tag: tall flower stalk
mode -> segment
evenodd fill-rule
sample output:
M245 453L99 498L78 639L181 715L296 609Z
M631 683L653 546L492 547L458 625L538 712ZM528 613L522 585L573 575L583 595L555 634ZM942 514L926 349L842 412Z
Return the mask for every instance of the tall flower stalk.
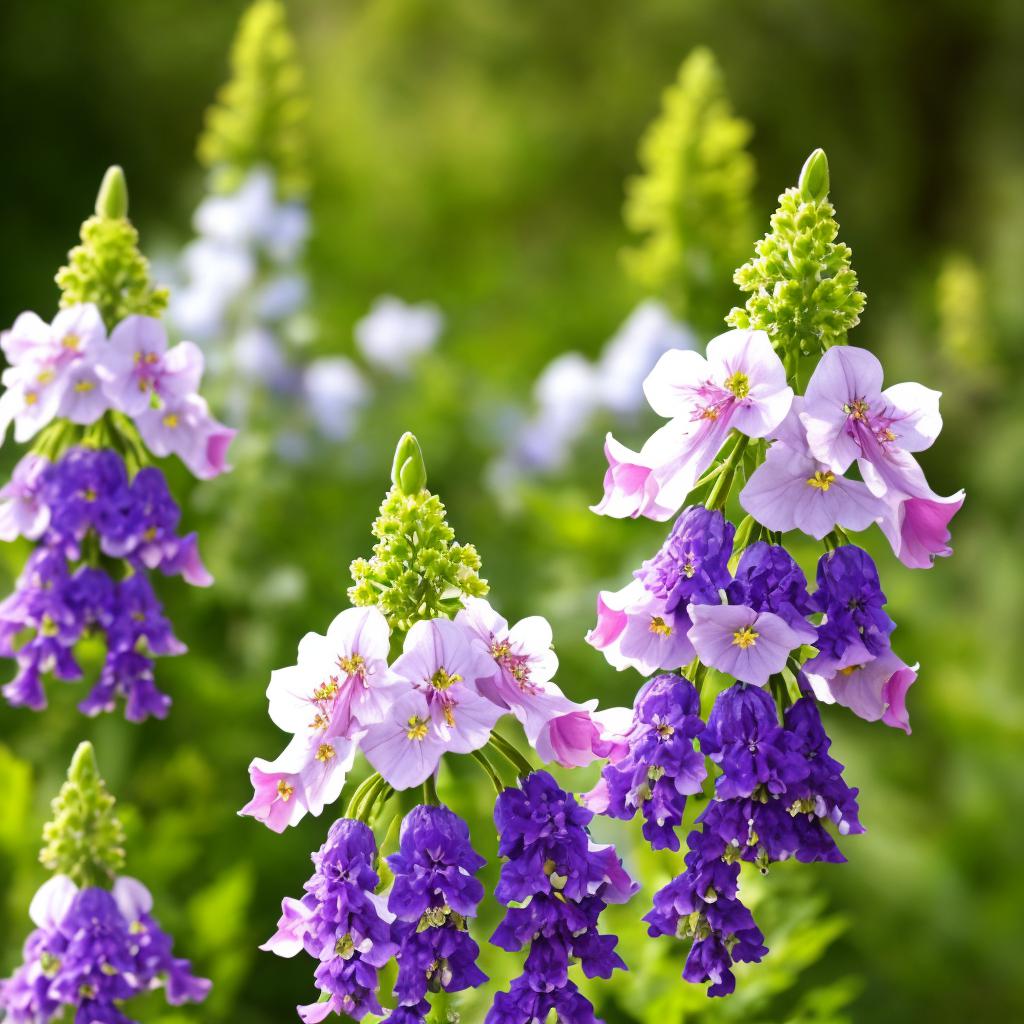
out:
M123 831L114 811L114 801L100 776L91 744L81 743L72 760L66 782L53 802L53 820L46 825L40 861L55 874L36 892L28 911L35 928L25 941L23 962L8 979L0 980L0 1009L11 1024L41 1024L62 1018L69 1007L75 1010L75 1021L108 1024L133 1024L123 1004L155 989L162 989L169 1005L204 1001L212 983L193 975L189 961L173 956L173 941L153 916L153 897L140 881L124 874Z
M651 935L681 938L691 943L682 976L721 997L734 989L733 963L759 961L768 952L763 936L741 898L741 863L764 871L780 860L842 862L837 838L862 832L856 797L831 749L819 706L839 703L863 718L910 732L906 695L918 676L892 649L893 623L875 564L850 536L877 524L903 564L919 569L950 553L948 523L964 501L963 491L946 498L932 491L914 455L933 444L941 427L937 392L911 382L884 388L882 364L869 351L847 344L866 302L834 218L827 160L820 149L807 158L797 186L786 191L754 258L736 272L735 281L749 298L726 318L734 329L709 341L706 357L690 351L668 352L643 384L648 402L667 422L635 453L609 435L602 515L674 521L663 547L637 569L629 585L598 597L598 623L587 639L616 667L654 676L637 694L634 712L587 803L593 809L618 818L644 817L643 833L654 848L677 849L690 795L710 797L690 828L682 872L656 894L646 920ZM822 543L814 591L784 542L788 532L799 531ZM701 700L712 712L702 721Z
M593 815L494 727L506 714L518 719L530 748L543 761L571 767L590 763L608 751L609 717L568 699L553 681L557 666L549 623L535 615L511 626L489 603L476 549L456 541L441 501L429 491L422 453L414 436L406 434L396 449L390 489L372 530L377 540L371 557L352 562L351 607L339 613L323 635L311 632L300 642L297 665L273 672L268 690L270 718L293 738L274 763L256 758L249 769L255 795L243 810L278 832L339 799L358 755L365 757L373 771L350 795L344 817L333 824L301 899L285 899L278 930L265 947L285 957L303 950L319 963L315 978L321 1001L298 1009L303 1021L319 1021L333 1010L357 1018L386 1011L391 1024L424 1021L433 993L462 991L487 981L476 964L479 949L471 927L485 889L474 876L484 862L473 848L468 826L439 801L438 771L443 756L470 755L497 796L495 818L506 863L495 896L510 909L492 942L511 952L530 946L524 973L488 1016L490 1024L528 1023L555 1008L569 1020L585 1020L592 1009L569 976L570 964L579 960L585 975L606 977L623 963L613 951L616 939L598 932L598 918L607 902L622 901L635 891L613 848L594 845L586 828ZM397 852L383 857L374 830L396 792L422 787L424 802L403 817ZM391 1011L381 1009L378 971L393 957L399 966Z
M154 683L155 658L185 651L163 612L149 575L155 570L201 587L213 582L199 557L196 533L179 534L181 514L154 459L175 454L195 476L206 480L227 470L226 454L234 433L214 419L199 391L203 367L202 352L188 340L169 348L160 316L167 302L167 290L153 286L129 213L125 175L115 166L104 177L93 216L82 225L81 241L57 276L61 309L49 323L31 311L22 314L0 339L7 362L0 399L0 439L13 427L14 441L32 443L0 493L0 538L9 542L23 536L36 545L11 595L0 604L0 655L17 661L17 675L1 691L10 704L40 710L46 706L45 677L76 681L84 674L76 651L81 640L99 636L107 648L102 669L79 708L88 715L111 710L123 698L127 718L165 717L171 701Z

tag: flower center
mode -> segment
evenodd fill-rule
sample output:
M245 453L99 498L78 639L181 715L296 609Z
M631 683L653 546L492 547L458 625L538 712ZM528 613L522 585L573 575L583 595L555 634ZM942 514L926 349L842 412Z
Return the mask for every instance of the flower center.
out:
M755 646L756 642L759 637L759 633L755 631L749 626L745 626L741 630L734 632L732 644L743 649L747 649Z
M63 348L70 351L74 351L78 350L81 341L80 337L72 333L69 333L62 338L61 345Z
M334 747L328 743L321 743L318 748L315 756L317 760L326 763L336 756Z
M425 739L429 728L428 719L413 715L408 719L406 733L408 739L414 741L421 741Z
M341 670L348 676L357 676L365 680L366 672L366 665L365 660L359 653L353 653L350 657L339 656L336 662Z
M858 398L844 405L844 412L855 420L859 421L863 421L867 420L870 410L869 404L865 399Z
M737 371L725 380L725 386L728 391L737 398L744 399L750 395L750 384L749 377L744 373Z
M807 479L806 483L811 487L826 493L835 481L835 474L830 471L822 471L820 470L815 472L813 476Z
M322 702L332 699L337 693L339 688L337 677L333 677L321 684L318 688L314 690L312 698L314 702Z
M661 637L667 637L671 636L673 631L672 626L667 623L661 616L655 616L651 618L649 629L651 633Z
M463 679L459 674L450 674L444 666L440 666L430 678L430 683L433 688L437 690L444 691Z
M294 787L290 785L282 779L277 782L277 791L278 795L283 802L287 803L294 793Z
M162 418L163 425L169 429L174 429L178 426L179 420L178 416L173 413L168 413Z
M352 958L355 952L355 944L352 938L351 934L347 933L336 941L335 952L337 956L346 961Z
M660 739L665 740L671 738L674 734L675 729L671 724L663 722L657 725L656 730Z

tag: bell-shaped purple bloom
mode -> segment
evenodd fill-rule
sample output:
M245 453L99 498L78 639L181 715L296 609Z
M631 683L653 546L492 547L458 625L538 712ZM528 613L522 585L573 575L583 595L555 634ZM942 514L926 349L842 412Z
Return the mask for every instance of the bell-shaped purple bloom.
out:
M646 561L634 575L641 580L648 591L664 601L666 611L671 612L687 604L720 603L719 593L730 581L728 563L731 556L735 528L720 512L706 509L702 506L690 506L681 513L662 547L654 557Z
M306 895L300 900L285 898L277 932L261 948L289 958L302 950L318 961L314 982L326 999L297 1009L305 1024L316 1024L333 1011L360 1021L367 1013L383 1014L377 995L379 987L378 971L399 949L392 935L392 915L386 910L382 899L374 894L380 879L374 867L378 849L372 832L366 824L350 819L340 819L333 824L324 845L312 857L316 872L305 884Z
M838 669L864 662L886 650L895 624L884 611L885 595L882 591L876 567L867 552L853 545L845 545L822 556L818 563L817 576L818 589L812 598L816 610L824 613L824 619L818 630L816 645L823 658Z
M611 817L630 819L639 808L644 818L643 833L654 849L679 849L679 841L675 830L681 824L687 796L700 792L706 773L704 757L695 751L693 741L704 729L698 694L689 681L677 675L661 675L649 681L637 695L631 727L626 735L627 751L604 767L598 788L587 796L588 807Z
M772 612L781 618L808 644L813 644L818 632L806 619L816 611L808 593L805 574L794 559L783 547L762 542L758 542L745 549L736 568L733 580L725 587L730 604L749 606L758 612Z

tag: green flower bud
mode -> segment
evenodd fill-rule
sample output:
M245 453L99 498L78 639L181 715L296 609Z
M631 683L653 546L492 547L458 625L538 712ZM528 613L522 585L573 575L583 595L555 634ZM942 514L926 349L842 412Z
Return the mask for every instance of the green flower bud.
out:
M402 494L413 495L426 488L427 475L421 447L415 436L407 431L401 438L396 448L391 477L394 485Z
M117 165L112 165L105 174L98 193L95 208L96 216L105 219L126 219L128 211L128 195L125 177L122 168Z
M115 799L108 791L99 773L92 744L82 741L73 756L65 783L52 803L53 819L43 827L44 846L40 853L40 862L51 871L69 876L79 887L109 885L124 866L124 829L114 811Z
M818 148L812 152L805 162L798 181L798 185L802 198L806 201L820 201L827 197L830 186L828 163L826 155L822 149Z

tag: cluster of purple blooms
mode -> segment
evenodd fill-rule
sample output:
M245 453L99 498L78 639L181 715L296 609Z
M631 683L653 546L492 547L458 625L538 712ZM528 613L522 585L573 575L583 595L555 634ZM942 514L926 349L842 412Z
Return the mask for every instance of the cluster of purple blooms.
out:
M30 906L30 916L37 926L24 944L24 962L9 979L0 982L0 1006L10 1024L43 1024L62 1017L67 1006L75 1007L75 1024L135 1024L122 1010L121 1003L162 986L171 1005L203 1001L211 986L208 980L193 976L189 961L172 956L172 939L151 916L152 898L143 884L127 876L116 879L112 890L95 887L78 888L68 877L58 874L40 888Z
M599 916L608 903L625 903L638 888L627 875L613 847L593 844L587 827L594 814L559 786L550 774L538 770L524 780L520 789L506 789L498 798L494 815L499 837L499 853L506 858L494 895L509 909L491 941L511 953L530 945L522 976L514 980L509 991L497 994L485 1024L526 1024L546 1020L553 1009L560 1020L576 1024L591 1024L594 1020L593 1007L567 975L570 962L578 962L587 978L609 978L615 969L627 969L616 949L617 937L598 932Z
M0 655L17 660L18 673L2 690L10 704L40 710L47 705L42 681L47 672L64 681L79 680L84 673L75 656L75 646L87 635L102 635L107 654L98 678L79 708L89 716L113 709L119 697L125 700L125 716L133 722L166 715L171 700L154 685L153 658L183 652L150 582L149 571L181 576L192 585L205 586L212 582L199 557L195 533L178 535L180 512L158 467L145 467L129 479L123 459L112 450L77 447L68 450L55 464L33 453L25 456L0 494L0 536L10 541L20 534L37 543L11 595L0 604Z

